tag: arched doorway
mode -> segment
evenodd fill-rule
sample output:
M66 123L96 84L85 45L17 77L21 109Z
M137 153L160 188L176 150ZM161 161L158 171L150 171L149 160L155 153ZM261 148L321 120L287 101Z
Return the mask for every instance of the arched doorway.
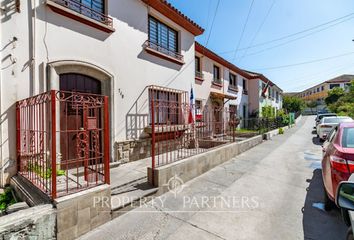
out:
M93 77L78 73L64 73L59 75L60 98L66 101L60 101L60 143L61 163L62 169L67 169L76 168L81 166L85 166L85 171L91 171L89 166L96 166L102 162L102 154L103 150L102 143L103 110L103 102L100 101L101 89L101 82ZM90 176L90 173L86 172L84 176ZM94 178L89 181L95 181Z
M81 74L75 73L65 73L59 75L60 85L60 90L63 91L67 91L96 94L101 94L101 82L98 80L92 77Z

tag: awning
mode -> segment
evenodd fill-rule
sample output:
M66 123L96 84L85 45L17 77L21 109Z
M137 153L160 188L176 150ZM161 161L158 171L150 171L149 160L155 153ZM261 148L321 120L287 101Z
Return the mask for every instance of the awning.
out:
M213 98L226 99L224 98L228 99L233 100L237 98L237 96L230 95L222 93L214 92L210 92L210 96Z

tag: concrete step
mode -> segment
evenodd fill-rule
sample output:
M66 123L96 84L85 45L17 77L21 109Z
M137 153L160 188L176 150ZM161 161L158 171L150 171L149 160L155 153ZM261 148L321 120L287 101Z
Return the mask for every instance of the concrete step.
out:
M111 190L111 201L112 205L111 207L113 219L114 218L121 215L130 210L140 206L140 202L141 200L153 195L158 191L158 188L152 186L147 182L147 178L145 177L137 180L112 189Z
M51 201L49 197L44 193L23 177L18 174L14 176L10 179L10 184L14 189L17 195L18 196L19 196L21 200L26 202L30 207L34 206L51 203Z

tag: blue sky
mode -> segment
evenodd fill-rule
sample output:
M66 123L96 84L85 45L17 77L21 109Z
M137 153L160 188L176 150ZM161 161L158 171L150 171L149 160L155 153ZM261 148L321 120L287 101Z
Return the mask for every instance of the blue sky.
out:
M354 22L354 0L254 0L249 19L239 46L240 49L275 39L313 27L347 15L353 14L343 19L324 26L320 28L279 41L244 50L237 51L235 57L235 49L237 48L252 0L220 0L218 9L207 47L238 66L245 69L262 73L286 91L300 91L311 86L342 74L354 74ZM218 0L168 0L172 4L200 25L206 29L205 33L196 39L205 45L210 31L214 14ZM289 67L270 69L269 68L306 62L336 56L346 54L346 55L318 62ZM291 42L278 47L274 46L319 30L324 30ZM323 29L330 25L335 25L329 28ZM337 23L343 20L342 24Z

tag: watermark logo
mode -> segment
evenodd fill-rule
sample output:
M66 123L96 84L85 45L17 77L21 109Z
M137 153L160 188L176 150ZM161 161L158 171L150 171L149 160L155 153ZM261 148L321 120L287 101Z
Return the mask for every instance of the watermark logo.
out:
M170 178L166 185L165 183L164 186L168 186L167 187L169 191L170 192L174 194L175 198L177 198L177 195L183 191L184 187L184 181L175 174L172 178Z

